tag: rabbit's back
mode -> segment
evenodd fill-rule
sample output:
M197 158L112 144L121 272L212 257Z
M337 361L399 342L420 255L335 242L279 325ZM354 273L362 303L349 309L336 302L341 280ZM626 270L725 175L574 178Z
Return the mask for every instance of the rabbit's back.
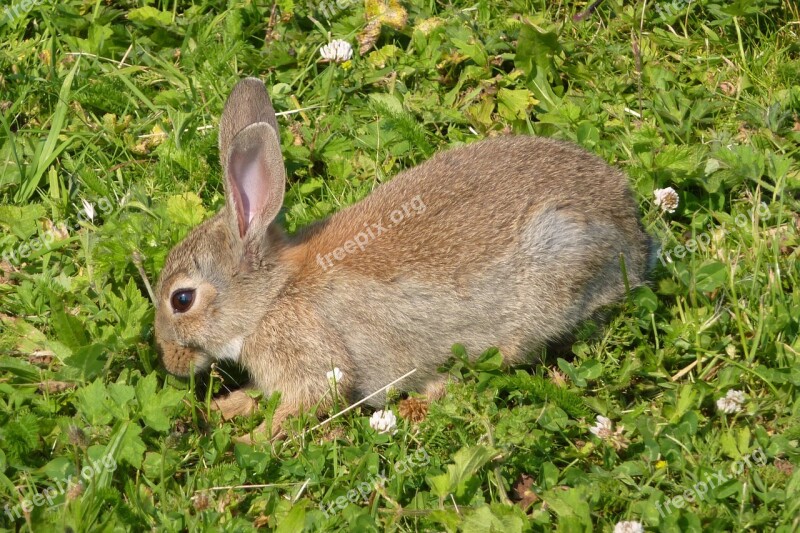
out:
M384 279L411 272L416 276L441 280L442 273L480 267L487 254L520 245L522 239L533 231L535 215L547 208L565 211L588 224L604 224L623 232L628 246L646 238L638 222L638 210L624 174L575 145L545 138L515 136L495 138L444 152L418 166L399 174L364 199L300 234L305 259L316 259L317 253L332 260L323 263L327 270L341 269ZM382 231L375 229L361 252L340 254L338 260L330 254L369 227L381 224ZM640 241L634 250L626 250L636 262L646 254L646 246ZM319 270L319 261L304 261L312 271ZM424 212L413 209L415 205L424 205ZM393 223L391 213L401 213Z

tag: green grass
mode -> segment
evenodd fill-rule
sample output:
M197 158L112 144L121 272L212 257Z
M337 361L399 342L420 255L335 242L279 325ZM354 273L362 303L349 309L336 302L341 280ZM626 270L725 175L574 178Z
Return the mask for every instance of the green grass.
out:
M333 38L355 40L366 25L364 4L355 1L331 19L302 1L216 1L18 2L0 21L0 248L0 507L0 527L12 530L250 530L259 525L280 530L423 531L609 531L622 520L639 521L650 531L800 530L800 303L798 262L800 167L800 12L791 0L606 1L585 21L571 19L587 2L401 0L409 16L384 25L373 49L342 65L319 63L318 48ZM400 420L397 433L379 435L369 427L369 413L356 409L316 430L272 446L249 447L232 441L271 415L276 399L264 398L254 417L225 422L209 408L211 395L235 385L227 367L191 384L166 375L153 348L153 310L133 256L154 281L169 249L193 226L223 206L215 128L226 96L238 78L251 75L266 80L278 112L290 184L283 214L290 232L358 200L380 183L444 148L511 131L572 140L627 171L647 225L672 258L658 263L650 288L636 289L602 329L586 325L570 356L547 353L539 366L503 372L498 353L464 354L456 347L450 371L460 379L419 424ZM676 213L662 213L654 204L654 188L673 187L681 197ZM741 413L724 414L715 405L731 389L746 394ZM599 414L610 418L618 432L603 440L589 432ZM62 481L84 469L89 480L77 488ZM711 480L703 499L684 500ZM298 429L318 423L310 416L292 423ZM96 206L93 219L84 213L83 200ZM36 504L14 516L24 499Z

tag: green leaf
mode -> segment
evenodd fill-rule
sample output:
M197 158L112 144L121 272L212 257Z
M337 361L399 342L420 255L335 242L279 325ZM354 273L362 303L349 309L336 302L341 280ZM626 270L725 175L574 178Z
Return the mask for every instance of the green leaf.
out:
M483 505L471 513L469 513L461 525L463 533L481 533L486 532L509 533L521 533L524 529L526 522L525 516L519 508L515 506L507 507L499 505L487 506L489 505Z
M718 288L723 286L727 283L728 277L728 267L723 263L716 261L711 261L706 263L697 270L695 274L695 286L698 291L703 292L711 292Z
M89 385L80 389L76 393L76 408L92 426L108 425L113 419L111 412L111 403L106 388L99 378Z
M171 221L177 224L188 227L194 227L205 219L206 211L199 196L192 192L184 192L186 193L170 196L167 200L167 215Z
M531 93L528 89L521 89L515 90L500 88L497 94L497 100L498 112L500 116L507 120L513 120L524 119L528 116L530 107L538 103Z
M641 286L634 289L632 297L635 304L650 313L654 313L658 307L658 299L655 293L648 286Z
M119 462L125 462L137 469L141 468L144 455L147 449L145 444L140 437L142 430L136 423L128 422L121 423L118 433L115 433L111 440L113 441L119 437L119 443L117 450L116 460Z
M554 488L558 483L559 475L559 471L557 467L551 462L547 461L541 465L541 475L542 483L545 488Z
M487 65L488 57L484 48L480 41L470 42L457 38L453 38L451 41L458 51L470 58L476 65L483 66Z
M128 12L128 19L132 21L141 23L148 26L169 26L172 20L172 13L165 11L161 11L151 6L146 6L139 8L133 9Z
M373 93L369 95L369 99L380 108L388 111L392 114L399 115L405 112L401 101L396 95L379 93Z
M582 388L587 386L585 379L579 375L574 366L563 358L557 358L557 364L560 370L566 374L575 385Z
M720 435L719 440L722 451L729 457L734 459L738 459L741 455L738 448L736 439L730 431Z
M234 455L236 462L242 469L259 474L263 472L270 463L270 455L263 452L257 451L251 446L237 443L234 447Z
M135 396L134 387L126 383L119 382L108 385L108 388L112 415L116 418L121 419L129 419L131 410Z
M306 507L308 500L303 499L295 503L291 509L279 523L275 533L291 533L303 531L305 530Z
M557 34L553 32L543 32L527 24L522 26L516 48L515 63L516 67L520 69L530 78L535 77L537 73L550 74L555 72L554 55L560 51L561 47L559 43Z
M64 360L66 367L59 373L62 377L72 379L85 381L93 379L105 368L107 348L102 344L97 343L74 350L73 355Z
M503 356L497 348L490 348L478 357L473 366L474 369L481 372L489 372L501 369L502 368Z
M37 231L37 221L45 216L45 209L39 204L31 203L23 207L8 205L0 206L0 226L7 228L21 240L27 239L34 235Z
M674 411L670 417L670 422L674 424L681 420L684 414L694 407L699 393L691 384L687 384L680 387Z
M59 341L74 350L87 344L87 339L85 330L82 322L75 316L69 313L65 312L63 303L51 297L51 313L50 324L54 331Z
M149 321L147 317L152 309L150 301L142 295L133 278L129 278L119 297L111 292L106 295L107 305L116 317L118 324L116 331L116 336L123 345L130 345L139 342Z
M4 355L0 356L0 371L11 374L20 378L25 382L30 383L34 383L40 381L40 370L26 361L16 358Z
M156 392L157 384L157 375L152 373L141 379L136 383L136 396L140 409L139 413L146 425L157 431L164 432L170 430L170 417L174 410L181 402L186 392L166 386L160 391Z
M589 380L593 380L599 378L603 372L603 365L598 361L594 359L587 359L581 363L580 367L578 367L577 372L581 377L582 379Z
M453 458L453 464L447 465L447 473L436 476L430 476L427 481L433 493L442 499L454 492L458 496L463 496L463 490L466 484L477 472L481 468L493 458L497 453L494 449L478 445L471 447L465 447L456 452Z
M537 419L537 423L543 428L552 432L559 432L565 429L569 422L568 417L564 411L555 405L549 404L542 408L541 414Z
M542 498L559 518L559 527L565 519L570 525L569 531L592 531L592 523L589 504L590 495L586 493L589 490L585 485L577 488L569 488L565 490L558 488L551 489L541 496ZM564 530L561 526L558 530Z
M39 471L52 480L59 480L64 479L74 471L74 464L69 458L61 456L63 457L56 457L40 468Z

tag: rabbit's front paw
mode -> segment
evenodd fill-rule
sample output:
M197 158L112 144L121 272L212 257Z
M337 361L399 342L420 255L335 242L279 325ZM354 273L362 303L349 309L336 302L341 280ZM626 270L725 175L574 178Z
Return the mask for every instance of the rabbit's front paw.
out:
M229 420L237 416L251 416L257 407L257 401L248 394L246 389L238 389L224 396L219 397L212 400L212 409L220 412L224 420Z

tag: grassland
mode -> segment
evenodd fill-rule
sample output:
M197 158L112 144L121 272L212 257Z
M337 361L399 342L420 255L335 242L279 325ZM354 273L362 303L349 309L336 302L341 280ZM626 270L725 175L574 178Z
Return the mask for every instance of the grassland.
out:
M18 0L0 11L0 428L0 528L27 531L197 530L246 531L262 526L280 531L639 531L797 531L800 527L800 303L798 262L800 166L800 12L792 0L607 1L577 21L587 2L504 1L298 2ZM502 353L466 354L456 346L449 371L458 378L442 401L428 405L394 399L386 406L401 415L394 435L371 429L368 412L356 409L312 432L299 432L318 423L313 415L293 421L296 437L270 446L247 446L233 441L272 414L277 398L262 398L257 414L225 422L210 408L212 395L235 386L243 378L224 366L188 384L164 373L153 346L153 309L140 272L155 280L169 250L191 228L223 206L215 128L227 93L242 76L258 76L271 87L290 181L283 217L290 232L355 202L399 171L424 161L438 150L495 135L521 133L573 140L627 172L647 226L663 245L651 286L634 290L605 327L586 325L568 354L540 353L542 364L509 372L500 369ZM322 62L318 50L332 39L344 39L356 49L349 62ZM677 192L680 204L672 214L657 207L653 191L669 187Z

